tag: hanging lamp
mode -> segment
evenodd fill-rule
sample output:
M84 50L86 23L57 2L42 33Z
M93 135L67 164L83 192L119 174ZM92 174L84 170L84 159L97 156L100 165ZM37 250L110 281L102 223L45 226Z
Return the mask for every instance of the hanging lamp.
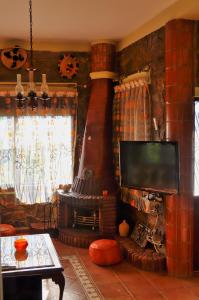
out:
M41 100L44 107L48 107L49 105L50 99L48 95L48 85L46 79L46 74L42 74L42 81L40 89L40 96L37 95L36 90L36 86L34 80L34 73L36 70L33 65L33 32L32 11L32 0L29 0L29 21L30 31L29 46L30 46L29 50L29 54L30 66L27 70L29 75L29 80L27 90L27 96L25 96L24 88L22 84L21 78L21 74L17 74L17 82L15 90L16 95L17 107L17 108L22 109L27 108L25 107L29 106L33 109L31 110L36 110L38 106L39 102L39 100Z

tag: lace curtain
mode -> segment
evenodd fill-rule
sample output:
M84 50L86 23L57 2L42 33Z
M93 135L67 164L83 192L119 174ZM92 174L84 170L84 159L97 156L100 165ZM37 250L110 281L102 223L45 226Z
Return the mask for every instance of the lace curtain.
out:
M147 82L143 79L139 79L141 80L136 80L116 86L115 87L115 94L113 104L113 146L114 156L115 176L118 182L120 178L119 165L119 141L122 140L138 140L136 141L151 140L151 107L150 96ZM128 189L122 189L123 197L129 199L130 195L133 191Z
M17 112L13 104L15 105L14 99L9 98L10 102L4 98L2 96L1 107L2 105L0 120L0 187L4 189L11 187L15 187L16 196L20 201L30 204L49 201L52 197L54 191L58 188L60 184L68 184L72 183L73 173L73 159L76 125L76 94L73 93L60 99L56 97L56 102L62 103L62 107L57 106L52 109L39 109L33 112L28 109L24 111ZM9 102L9 110L7 106L6 102Z

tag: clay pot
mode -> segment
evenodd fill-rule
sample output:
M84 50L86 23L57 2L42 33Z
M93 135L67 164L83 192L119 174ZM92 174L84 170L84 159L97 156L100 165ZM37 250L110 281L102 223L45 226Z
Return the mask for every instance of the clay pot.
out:
M127 237L129 232L129 225L127 224L125 220L123 220L123 221L119 226L119 233L121 237Z
M16 251L20 252L21 251L25 251L28 245L28 241L24 238L20 238L16 240L15 239L14 246L16 250Z
M103 197L108 197L108 191L107 190L103 190L102 193Z

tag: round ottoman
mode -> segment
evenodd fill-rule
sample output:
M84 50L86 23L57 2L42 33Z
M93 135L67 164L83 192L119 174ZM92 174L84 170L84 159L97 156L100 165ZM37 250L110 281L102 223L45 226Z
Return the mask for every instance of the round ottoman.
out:
M0 236L9 236L16 235L16 230L14 226L7 224L0 224Z
M98 265L106 266L116 264L120 262L122 258L119 246L117 242L118 241L107 239L100 239L102 240L97 240L91 243L89 247L89 255L92 261L93 262Z

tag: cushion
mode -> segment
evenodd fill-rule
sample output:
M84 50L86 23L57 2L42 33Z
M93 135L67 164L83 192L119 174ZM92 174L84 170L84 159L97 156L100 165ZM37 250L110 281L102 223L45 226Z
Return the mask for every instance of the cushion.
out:
M114 240L108 239L99 239L101 240L97 240L91 243L89 247L89 255L92 261L93 262L98 265L106 266L116 264L120 262L122 258L120 248L118 242Z
M16 230L14 226L7 224L0 224L0 236L9 236L16 235Z

